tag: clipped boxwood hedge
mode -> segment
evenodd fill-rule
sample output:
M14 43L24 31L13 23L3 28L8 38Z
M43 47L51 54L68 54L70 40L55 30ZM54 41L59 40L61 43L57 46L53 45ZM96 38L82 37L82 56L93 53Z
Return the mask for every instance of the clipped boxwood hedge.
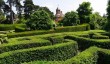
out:
M73 57L64 61L33 61L29 62L25 63L27 62L23 63L24 64L97 64L98 60L98 52L99 48L95 47L90 47L90 48L80 53L80 54Z
M7 43L9 44L4 44L0 45L0 53L11 51L16 50L30 48L44 46L51 45L51 42L47 40L41 39L37 39L35 40L26 40L17 42Z
M0 54L0 64L8 64L6 63L11 64L20 64L26 62L28 62L36 60L43 60L52 61L56 60L56 61L69 59L70 58L76 55L77 54L78 46L76 42L74 41L69 41L69 42L58 44L52 46L48 46L33 48L28 49L18 50L12 51Z
M110 40L108 39L109 40L105 39L98 40L86 38L80 37L73 35L69 36L65 36L64 38L66 39L70 39L74 40L78 42L78 45L80 50L84 50L90 47L91 46L95 46L103 48L110 49Z
M3 31L14 30L16 26L22 27L26 27L26 25L24 24L0 24L0 31Z
M99 35L93 35L92 39L109 39L109 36Z
M98 48L96 47L90 47L90 48L82 52L78 55L72 58L65 61L65 64L97 64L98 56Z
M52 42L52 44L64 43L63 42L65 41L63 36L53 36L51 37L47 37L48 40Z
M81 31L89 30L88 26L89 28L89 25L88 24L84 24L84 25L75 26L71 26L67 27L58 28L55 30L50 30L46 31L48 30L43 30L31 31L25 32L15 33L7 34L7 37L10 38L18 37L29 36L38 35L42 34L55 33L64 32L68 32Z
M98 64L110 64L110 50L106 49L100 49L100 50L98 54L99 55Z

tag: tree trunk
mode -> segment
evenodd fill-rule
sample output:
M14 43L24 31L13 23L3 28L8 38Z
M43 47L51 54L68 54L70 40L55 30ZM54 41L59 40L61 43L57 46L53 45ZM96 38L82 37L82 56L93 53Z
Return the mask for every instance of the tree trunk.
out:
M13 14L12 7L12 0L9 1L10 9L10 23L13 24L14 24Z

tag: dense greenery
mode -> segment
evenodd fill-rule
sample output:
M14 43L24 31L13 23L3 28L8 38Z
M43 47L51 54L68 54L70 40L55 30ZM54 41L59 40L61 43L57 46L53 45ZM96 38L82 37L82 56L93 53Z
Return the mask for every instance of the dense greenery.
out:
M28 27L32 30L37 30L35 29L39 30L44 29L44 30L51 29L53 24L52 25L52 21L50 17L47 12L46 12L43 10L39 11L37 11L31 15L31 16L30 20L26 23Z
M71 26L76 25L80 23L78 14L76 12L72 11L71 12L67 12L65 15L65 16L61 22L64 26Z
M89 2L82 2L84 3L80 4L79 8L77 10L80 20L81 25L83 23L89 23L90 21L90 14L92 14L92 9L90 5L92 4Z

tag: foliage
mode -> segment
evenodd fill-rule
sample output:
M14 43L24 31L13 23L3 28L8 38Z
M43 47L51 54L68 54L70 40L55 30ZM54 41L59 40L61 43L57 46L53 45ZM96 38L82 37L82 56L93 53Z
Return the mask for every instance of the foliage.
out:
M77 13L73 11L69 12L68 11L65 15L65 16L62 21L61 23L65 26L71 26L79 24L79 17Z
M36 30L38 31L30 31L26 32L14 33L13 34L11 33L7 34L7 37L10 38L18 37L29 36L38 35L42 34L55 33L65 32L69 32L82 31L89 30L90 29L88 24L84 24L84 25L73 26L61 27L56 28L56 30L42 30L44 31L38 30L40 31Z
M25 0L24 3L24 11L25 19L31 18L30 17L30 16L32 13L34 9L34 5L32 0Z
M98 12L96 12L90 15L90 22L89 23L91 27L91 29L102 29L106 23L106 17L102 17Z
M79 45L79 49L84 50L87 48L89 48L91 46L95 46L103 48L110 49L110 40L109 39L107 40L108 39L103 40L105 39L98 40L92 39L81 37L76 36L72 35L73 36L65 36L65 39L71 39L77 41L77 42Z
M52 46L46 46L42 47L32 48L20 50L12 51L1 54L0 55L0 62L1 64L9 62L7 63L9 64L13 64L11 63L15 64L15 63L19 64L24 62L28 62L36 60L48 60L52 61L57 60L55 61L60 60L65 60L70 58L76 55L77 53L77 51L78 47L76 46L78 46L76 42L74 41L69 41L61 44L57 44Z
M33 39L33 40L26 38L28 39L25 38L21 38L26 40L20 41L9 42L6 44L2 44L2 46L0 46L0 53L4 53L5 52L17 50L22 49L30 48L44 46L51 45L50 41L43 39Z
M110 0L108 0L107 11L107 24L105 26L105 30L109 31L110 30L109 26L110 28Z
M39 7L38 11L39 10L43 10L47 12L52 20L54 20L54 13L50 11L47 7Z
M0 22L1 24L4 20L5 22L5 17L2 11L0 11Z
M39 30L43 29L46 30L51 29L53 25L52 22L51 18L49 17L48 13L42 10L38 11L37 11L31 15L30 20L26 23L29 28L33 30L37 30L35 29Z
M80 4L79 8L77 10L80 20L81 25L83 23L89 23L90 21L90 14L92 14L92 8L90 7L91 3L89 2L82 2L84 3Z
M26 25L24 24L0 24L0 31L6 31L11 30L15 30L15 28L16 26L26 28Z

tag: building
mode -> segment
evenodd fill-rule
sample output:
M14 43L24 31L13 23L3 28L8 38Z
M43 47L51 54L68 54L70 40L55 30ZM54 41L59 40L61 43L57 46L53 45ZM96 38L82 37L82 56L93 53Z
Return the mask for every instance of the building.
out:
M63 14L61 10L57 7L55 17L55 21L58 22L61 20L62 20L63 16Z

